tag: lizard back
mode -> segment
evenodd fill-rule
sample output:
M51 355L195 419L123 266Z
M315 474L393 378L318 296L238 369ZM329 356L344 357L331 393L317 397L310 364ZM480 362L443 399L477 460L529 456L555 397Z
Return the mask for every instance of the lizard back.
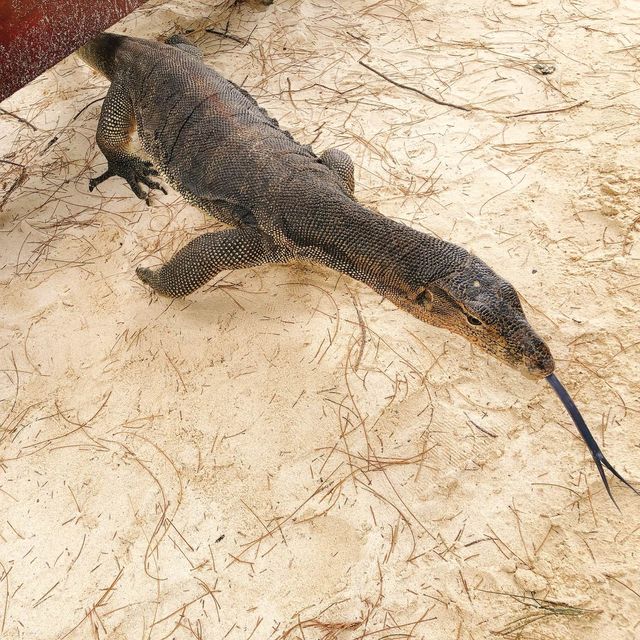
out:
M291 194L290 186L301 178L321 173L321 180L313 180L314 185L323 184L332 191L343 188L333 172L324 167L309 147L300 144L260 107L248 93L207 66L196 57L171 45L127 37L117 50L118 64L117 80L122 81L125 74L134 108L139 138L144 148L168 182L188 200L224 222L235 225L257 224L268 231L273 227L273 214L284 193Z

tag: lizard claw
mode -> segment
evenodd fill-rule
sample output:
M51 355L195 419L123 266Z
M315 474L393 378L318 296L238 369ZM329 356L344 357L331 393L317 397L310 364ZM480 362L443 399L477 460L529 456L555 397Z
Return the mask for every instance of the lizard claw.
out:
M163 287L160 276L161 267L157 269L152 269L140 266L136 268L136 274L142 282L149 286L157 294L171 298L176 297Z
M161 190L166 195L166 189L160 184L148 176L159 176L158 170L154 169L151 162L132 156L125 159L109 161L108 167L107 171L100 176L89 181L89 190L91 191L107 179L114 176L119 176L125 179L136 196L141 199L147 200L149 194L144 192L139 184L141 183L148 187L148 191L155 189Z
M103 174L95 178L89 179L89 191L91 192L100 184L109 178L115 175L111 169L107 169Z
M145 267L138 266L136 269L136 275L146 284L154 288L154 282L153 284L154 279L153 277L154 273L152 269Z
M166 271L167 264L154 269L140 266L136 268L136 273L142 282L149 286L157 295L173 299L186 295L179 292L170 280L168 280Z

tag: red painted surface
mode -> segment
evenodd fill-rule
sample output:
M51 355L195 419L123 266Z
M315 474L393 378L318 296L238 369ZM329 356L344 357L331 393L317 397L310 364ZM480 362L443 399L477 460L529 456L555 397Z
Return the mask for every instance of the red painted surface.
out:
M7 97L100 32L110 26L142 4L146 0L0 0L0 101Z

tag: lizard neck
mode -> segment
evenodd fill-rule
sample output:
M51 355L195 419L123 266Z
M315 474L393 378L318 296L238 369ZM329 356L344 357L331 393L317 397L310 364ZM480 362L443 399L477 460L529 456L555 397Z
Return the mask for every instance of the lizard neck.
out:
M363 282L398 305L403 307L403 301L415 295L418 290L434 280L448 275L469 255L464 249L376 213L353 201L336 203L325 200L322 204L322 213L314 218L313 232L317 230L315 245L321 249L323 256L321 261L328 266Z

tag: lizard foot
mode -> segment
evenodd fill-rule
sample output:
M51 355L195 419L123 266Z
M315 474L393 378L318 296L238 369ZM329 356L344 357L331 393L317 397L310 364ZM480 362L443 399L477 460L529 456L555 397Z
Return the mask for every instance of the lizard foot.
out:
M154 278L154 270L146 267L138 266L136 269L136 274L144 283L148 285L155 290L157 277Z
M157 182L149 177L159 175L157 170L154 169L151 162L142 160L136 157L132 157L125 160L109 161L107 171L100 176L89 180L89 191L93 191L96 187L109 178L115 176L119 176L125 179L136 196L141 199L147 199L149 195L144 193L139 183L146 185L149 190L156 189L160 190L165 194L167 193L164 187Z
M162 268L154 269L140 266L136 268L136 274L140 279L144 283L151 287L157 294L172 298L176 297L164 288L160 280L159 273Z

